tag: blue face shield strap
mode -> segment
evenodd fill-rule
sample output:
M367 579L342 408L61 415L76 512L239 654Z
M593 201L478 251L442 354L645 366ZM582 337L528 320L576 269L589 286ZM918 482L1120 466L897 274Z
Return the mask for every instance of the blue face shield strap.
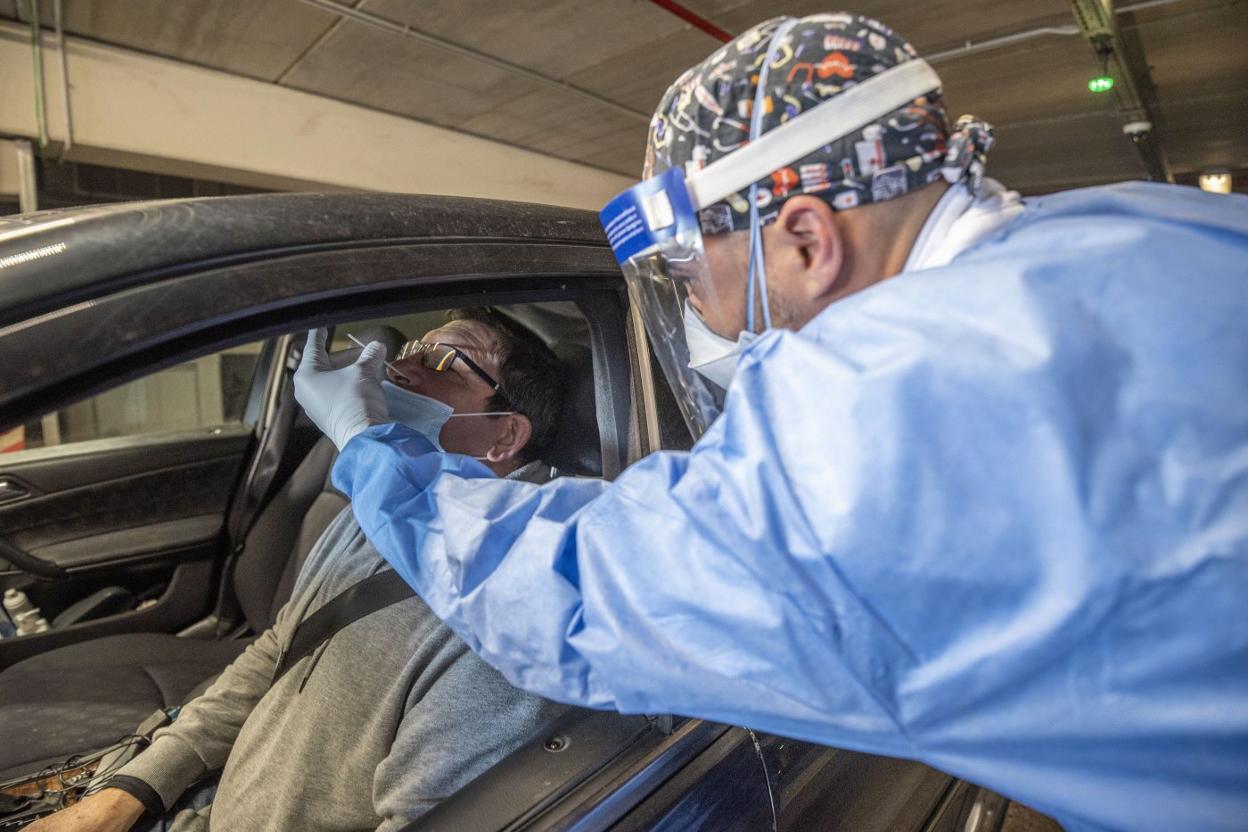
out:
M772 324L768 300L761 226L758 211L757 189L758 185L756 181L751 184L749 193L750 211L749 270L746 315L746 332L755 333L755 300L757 291L761 302L763 330L770 329ZM779 45L798 22L798 18L789 18L777 28L771 39L760 72L751 114L749 142L754 143L760 136L766 98L770 66L775 59Z

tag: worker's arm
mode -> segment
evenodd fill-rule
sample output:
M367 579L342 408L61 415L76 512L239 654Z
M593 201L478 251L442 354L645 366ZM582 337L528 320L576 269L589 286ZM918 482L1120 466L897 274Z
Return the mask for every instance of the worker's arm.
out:
M1235 828L1248 811L1248 709L1248 651L1248 417L1242 390L1248 350L1241 238L1127 218L1096 229L1074 210L1044 235L1017 232L1007 253L968 259L955 268L899 277L839 302L801 331L765 334L744 354L723 414L689 455L655 453L606 486L556 481L541 487L488 479L474 462L418 454L429 447L401 428L371 428L348 442L334 474L370 539L442 617L509 680L550 697L591 706L695 715L875 753L912 756L1052 813L1068 828Z
M656 453L630 468L613 483L561 479L543 486L497 480L471 459L433 454L424 438L399 425L373 427L347 444L334 472L367 536L442 618L514 684L560 701L624 711L690 714L897 755L914 755L903 696L925 660L952 649L965 661L986 661L985 648L966 632L972 609L964 603L945 610L939 599L984 584L985 574L945 575L935 564L943 557L971 569L1001 547L1018 549L1035 527L1018 509L1018 471L1037 467L1050 449L1019 441L995 469L976 472L999 498L979 516L1018 517L960 551L950 550L949 524L968 518L965 487L918 497L947 452L936 435L955 422L959 434L975 417L955 408L931 416L918 432L888 414L898 401L870 414L867 401L853 392L854 369L838 366L808 339L771 337L757 349L770 350L766 372L757 358L740 372L724 415L690 454ZM992 588L976 594L974 632L1006 626L1046 565L1030 558L994 570ZM971 676L948 682L960 701L996 678ZM894 377L925 374L922 354L889 370Z

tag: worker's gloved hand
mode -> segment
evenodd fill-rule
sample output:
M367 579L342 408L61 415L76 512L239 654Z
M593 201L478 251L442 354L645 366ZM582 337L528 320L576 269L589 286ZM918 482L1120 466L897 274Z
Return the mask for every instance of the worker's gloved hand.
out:
M310 330L302 359L294 377L296 399L316 426L341 450L350 439L370 426L388 421L388 410L381 385L385 345L375 341L364 347L354 363L340 369L333 369L325 349L327 329Z

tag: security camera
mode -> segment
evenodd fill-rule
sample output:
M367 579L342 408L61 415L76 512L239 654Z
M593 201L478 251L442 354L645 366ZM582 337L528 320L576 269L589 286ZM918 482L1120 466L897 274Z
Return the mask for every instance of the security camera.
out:
M1123 133L1133 139L1138 140L1144 138L1152 131L1152 122L1140 120L1127 123L1122 128Z

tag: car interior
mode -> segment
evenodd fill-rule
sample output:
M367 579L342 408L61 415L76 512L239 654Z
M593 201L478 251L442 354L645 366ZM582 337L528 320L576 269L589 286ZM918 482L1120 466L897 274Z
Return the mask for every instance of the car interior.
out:
M239 466L236 454L206 461L184 447L146 437L146 454L169 452L167 475L138 475L139 482L116 495L75 481L66 469L103 456L138 439L126 437L20 451L0 457L3 480L36 496L1 508L6 540L20 548L0 575L0 589L23 590L50 623L47 631L0 641L0 734L11 740L0 746L0 782L59 763L76 754L110 745L156 711L173 708L192 699L263 630L270 626L291 592L298 571L325 527L348 503L329 481L336 450L299 411L289 381L303 345L302 331L267 340L254 355L241 425L229 430L259 437L250 465ZM555 301L494 307L539 335L566 366L565 404L547 461L559 476L599 477L622 466L615 440L599 429L620 419L600 419L605 377L596 372L591 326L575 302ZM336 366L354 361L360 350L348 337L384 343L388 358L396 356L402 344L442 324L446 311L433 309L335 325L328 348ZM237 534L238 541L220 562L193 558L145 564L144 551L168 552L169 542L199 537L216 522L215 536ZM143 513L113 503L126 501L200 502L192 516L101 532L103 514L116 526L143 520ZM638 720L615 716L627 736L638 731ZM122 482L132 479L120 462L112 470ZM226 502L232 474L239 484Z
M108 357L72 391L62 386L25 411L24 448L0 452L0 591L21 590L46 620L46 626L18 636L8 616L0 617L0 732L0 830L11 828L7 788L20 780L46 800L80 781L103 783L104 762L80 775L78 756L109 747L196 696L273 621L322 531L348 503L329 481L336 450L303 415L293 396L292 379L309 326L329 325L331 361L340 365L356 360L359 348L350 338L384 343L388 354L444 322L446 309L487 303L537 334L565 364L565 402L548 462L560 476L613 478L656 446L687 449L692 441L669 388L661 382L657 366L626 324L628 308L616 282L534 276L523 283L433 280L416 291L398 282L355 294L285 286L286 266L275 260L228 267L237 287L288 293L288 308L244 298L206 298L221 307L196 336L172 338L124 362ZM406 828L413 829L683 829L708 814L735 820L725 828L839 828L951 832L986 793L925 766L762 735L738 727L663 715L633 716L574 708ZM406 271L408 262L382 253L343 252L325 256L318 280L340 287L366 270ZM154 328L182 331L175 299Z

